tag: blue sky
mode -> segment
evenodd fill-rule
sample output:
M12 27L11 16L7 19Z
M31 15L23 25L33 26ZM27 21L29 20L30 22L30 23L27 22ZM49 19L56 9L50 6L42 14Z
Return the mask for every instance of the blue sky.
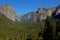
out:
M38 10L37 9L42 7L43 8L49 8L57 6L59 3L60 5L60 0L0 0L0 4L7 4L13 7L15 12L17 13L15 14L24 14L30 12Z

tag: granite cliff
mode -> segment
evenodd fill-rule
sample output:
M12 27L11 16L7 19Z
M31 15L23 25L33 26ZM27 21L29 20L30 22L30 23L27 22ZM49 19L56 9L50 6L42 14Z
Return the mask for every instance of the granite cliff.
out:
M12 20L13 21L14 21L18 20L19 21L18 19L16 14L15 13L15 12L12 7L6 4L1 4L0 7L0 12L8 18Z
M56 19L60 18L60 5L56 6L58 7L48 8L38 8L36 12L32 12L25 14L22 16L21 17L16 15L16 14L12 7L6 4L1 4L0 7L0 12L8 18L12 20L12 21L16 21L16 20L20 22L39 22L44 20L48 17L51 17Z
M60 18L60 16L57 16L58 15L60 14L60 5L58 5L57 7L54 7L54 8L38 8L38 10L35 12L28 13L22 16L21 18L22 20L21 21L25 21L25 22L39 22L45 20L47 17L52 17L52 18ZM57 16L57 17L56 16Z

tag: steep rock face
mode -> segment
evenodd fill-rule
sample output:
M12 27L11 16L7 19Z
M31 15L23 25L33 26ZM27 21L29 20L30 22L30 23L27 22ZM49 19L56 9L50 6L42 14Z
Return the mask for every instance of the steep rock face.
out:
M40 19L40 21L46 19L47 15L47 13L48 9L43 8L39 8L38 10L38 14Z
M47 9L45 8L38 8L37 12L32 12L27 14L29 15L25 14L25 16L21 17L26 21L27 21L29 17L30 22L39 22L44 20L48 17L47 16L51 17L55 16L56 17L60 17L60 15L57 14L60 14L60 6L58 6L56 7ZM57 10L57 8L58 8L58 9ZM24 19L24 17L25 17L25 18Z
M53 12L55 11L55 8L50 8L49 10L48 8L47 15L47 16L51 17Z
M60 14L60 9L59 7L56 13L56 15Z
M56 10L52 13L52 17L55 19L60 19L60 8L58 7L56 7Z
M15 12L14 12L12 7L6 4L2 4L1 6L0 4L0 12L4 14L2 15L4 15L13 21L17 20L16 19L16 15Z

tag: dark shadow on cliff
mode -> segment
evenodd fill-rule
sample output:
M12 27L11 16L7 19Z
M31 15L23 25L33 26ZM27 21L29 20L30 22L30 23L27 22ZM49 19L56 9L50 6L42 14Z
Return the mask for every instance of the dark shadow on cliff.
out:
M52 18L56 19L60 19L60 13L57 13L58 9L57 7L56 9L52 14ZM57 14L57 15L56 16L56 14Z
M59 14L55 16L55 19L60 19L60 13L57 13Z

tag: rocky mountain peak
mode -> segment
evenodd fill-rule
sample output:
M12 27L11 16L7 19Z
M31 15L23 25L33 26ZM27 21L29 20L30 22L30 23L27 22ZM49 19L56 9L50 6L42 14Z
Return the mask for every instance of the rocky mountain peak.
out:
M17 16L15 12L12 7L6 4L1 4L0 7L0 12L8 18L12 20L13 21L14 21L18 20Z
M57 6L57 7L54 7L54 8L48 8L47 10L46 8L38 8L37 12L31 12L30 14L26 15L27 17L26 18L28 18L29 15L29 19L30 21L37 22L37 21L39 22L45 20L47 18L47 16L52 17L55 15L56 17L58 14L60 14L60 5ZM53 15L53 16L52 15ZM25 17L25 16L24 16ZM59 16L58 16L59 17Z

